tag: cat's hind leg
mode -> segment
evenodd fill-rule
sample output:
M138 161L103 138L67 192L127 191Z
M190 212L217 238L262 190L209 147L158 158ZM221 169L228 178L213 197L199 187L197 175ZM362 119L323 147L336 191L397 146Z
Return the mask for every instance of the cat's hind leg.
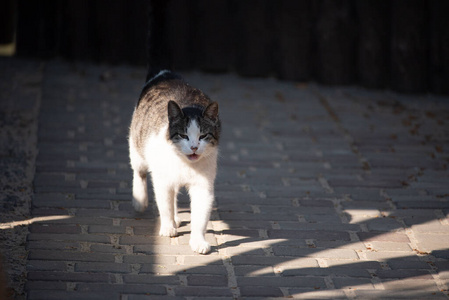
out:
M175 190L170 186L168 186L161 181L155 178L154 174L152 174L154 192L156 201L160 216L160 230L159 232L160 236L164 236L173 237L177 235L177 225L175 221L175 214L174 210L175 206L174 202L175 196Z
M141 212L145 211L148 206L148 201L147 180L147 176L145 172L134 171L133 178L133 188L132 192L133 194L133 198L132 203L134 208L137 212Z
M135 210L139 212L143 212L148 206L147 176L147 168L143 160L135 148L132 139L130 139L130 158L131 166L133 170L133 182L132 195L133 193L132 203Z

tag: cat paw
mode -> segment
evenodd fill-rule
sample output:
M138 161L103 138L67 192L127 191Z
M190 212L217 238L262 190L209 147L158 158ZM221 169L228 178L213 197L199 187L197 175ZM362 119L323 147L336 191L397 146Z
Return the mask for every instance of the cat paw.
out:
M211 248L209 243L203 239L191 239L189 243L192 250L200 254L206 254L210 252Z
M174 219L176 227L179 228L181 224L182 220L181 222L181 219L177 216L176 215Z
M169 237L173 237L177 236L177 229L172 227L161 227L159 234L161 236Z
M142 201L138 200L134 197L133 196L132 202L133 208L134 206L135 211L139 212L143 212L147 209L148 205L148 201Z

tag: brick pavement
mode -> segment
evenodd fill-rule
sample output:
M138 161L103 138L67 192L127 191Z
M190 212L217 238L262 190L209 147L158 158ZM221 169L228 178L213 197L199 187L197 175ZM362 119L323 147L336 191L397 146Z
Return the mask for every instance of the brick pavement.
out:
M219 102L224 129L216 188L216 202L207 236L213 247L211 255L202 256L192 253L189 247L189 209L186 194L180 196L182 224L177 238L157 237L157 209L154 205L143 214L134 213L131 204L131 172L128 161L127 134L131 114L145 74L141 68L102 66L48 62L45 68L42 87L42 102L39 120L39 154L37 158L32 216L42 218L29 226L26 292L29 299L227 299L247 299L287 297L310 299L351 299L388 298L399 299L449 299L449 172L449 98L405 96L384 92L373 92L355 88L333 88L276 81L272 79L243 79L231 74L209 75L192 72L185 76L192 85L199 87Z

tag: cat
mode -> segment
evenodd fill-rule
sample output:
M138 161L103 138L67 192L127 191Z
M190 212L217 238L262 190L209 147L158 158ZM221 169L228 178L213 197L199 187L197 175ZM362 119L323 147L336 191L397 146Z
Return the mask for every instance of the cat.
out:
M139 212L143 212L148 206L147 173L151 174L154 194L160 216L160 236L176 237L180 221L177 212L177 195L180 188L185 187L189 193L191 205L191 235L189 243L192 250L201 254L210 252L210 245L205 239L205 234L214 200L214 185L217 169L218 146L221 132L221 123L218 112L218 103L213 101L200 90L192 87L184 81L182 77L170 70L161 70L148 80L142 91L132 117L129 136L129 152L133 176L132 201L134 209Z

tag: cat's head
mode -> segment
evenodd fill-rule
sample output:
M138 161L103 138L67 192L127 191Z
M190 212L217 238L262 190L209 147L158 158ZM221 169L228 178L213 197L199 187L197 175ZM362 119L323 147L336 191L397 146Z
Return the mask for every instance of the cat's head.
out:
M168 106L169 132L169 138L177 148L181 155L191 162L196 162L205 157L211 155L218 145L220 134L221 126L218 114L218 104L215 102L210 103L207 107L196 106L186 107L182 109L175 101L169 101Z

